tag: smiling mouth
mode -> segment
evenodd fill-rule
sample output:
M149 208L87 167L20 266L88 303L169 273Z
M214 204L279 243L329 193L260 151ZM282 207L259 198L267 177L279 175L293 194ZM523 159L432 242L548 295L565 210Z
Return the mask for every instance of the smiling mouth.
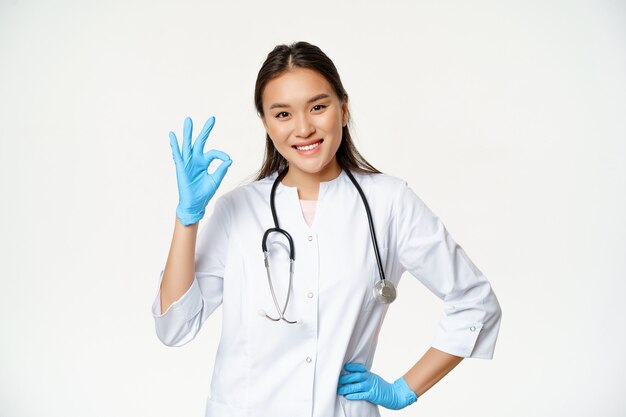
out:
M299 146L299 147L294 145L292 146L294 149L301 150L305 150L303 151L315 149L318 146L323 142L323 139L318 140L318 141L308 145L304 146Z

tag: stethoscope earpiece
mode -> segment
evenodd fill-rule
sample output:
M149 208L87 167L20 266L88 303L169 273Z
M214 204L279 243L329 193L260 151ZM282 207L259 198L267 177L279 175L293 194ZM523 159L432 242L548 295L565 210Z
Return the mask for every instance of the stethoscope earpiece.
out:
M274 321L280 321L281 319L286 322L290 324L303 324L303 320L299 319L295 321L290 321L285 318L283 316L276 319L273 318L268 315L265 310L261 309L260 308L257 312L258 315L262 317L266 317L271 320Z

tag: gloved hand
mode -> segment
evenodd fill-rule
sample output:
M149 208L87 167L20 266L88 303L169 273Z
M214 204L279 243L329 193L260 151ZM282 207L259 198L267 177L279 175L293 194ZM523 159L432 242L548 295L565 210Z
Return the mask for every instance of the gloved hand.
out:
M348 363L344 365L344 369L351 373L341 375L339 379L339 387L336 394L344 395L346 399L353 400L366 400L375 404L380 405L386 408L396 410L401 409L417 401L418 397L407 384L403 377L398 378L393 384L387 382L379 376L367 370L363 364L355 363Z
M176 210L176 214L181 223L186 226L197 222L204 217L206 206L215 193L233 160L226 153L216 150L211 150L207 153L203 153L204 146L215 121L215 116L208 119L192 147L191 139L192 131L192 120L188 117L184 120L182 151L182 157L180 152L176 136L173 132L169 131L170 143L176 168L177 182L179 194L179 202ZM223 161L211 175L208 171L209 164L217 158Z

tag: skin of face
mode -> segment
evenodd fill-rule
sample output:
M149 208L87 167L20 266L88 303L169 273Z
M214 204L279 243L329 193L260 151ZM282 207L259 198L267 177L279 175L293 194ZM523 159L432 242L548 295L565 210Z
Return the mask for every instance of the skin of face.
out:
M336 153L342 139L342 128L347 122L347 100L340 100L327 80L316 71L305 68L295 68L286 71L266 84L262 99L264 113L263 122L265 129L277 150L289 163L289 171L283 180L284 184L304 185L328 181L338 176L341 171L336 159ZM302 155L292 146L323 138L323 143L314 155ZM325 98L312 99L321 94L327 94ZM272 108L276 103L282 106Z

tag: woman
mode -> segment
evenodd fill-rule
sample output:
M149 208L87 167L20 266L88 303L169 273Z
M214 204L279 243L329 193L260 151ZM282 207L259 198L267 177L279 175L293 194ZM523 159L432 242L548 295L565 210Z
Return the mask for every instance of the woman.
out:
M398 410L411 404L466 357L492 359L502 312L489 282L447 232L439 218L431 212L403 180L379 172L358 153L349 134L348 98L333 62L316 46L302 42L278 46L269 54L258 74L254 102L267 133L265 159L255 181L229 191L216 200L213 212L198 235L198 222L232 162L226 153L214 150L202 153L215 119L211 117L191 146L192 122L186 118L181 156L175 134L169 133L177 174L179 201L173 240L158 292L152 307L159 339L168 346L181 346L193 339L206 319L221 303L223 307L222 331L206 411L206 416L336 416L380 416L378 405ZM407 270L443 301L445 306L432 346L410 370L390 384L371 370L378 334L401 276ZM223 161L212 175L206 169L215 157Z

